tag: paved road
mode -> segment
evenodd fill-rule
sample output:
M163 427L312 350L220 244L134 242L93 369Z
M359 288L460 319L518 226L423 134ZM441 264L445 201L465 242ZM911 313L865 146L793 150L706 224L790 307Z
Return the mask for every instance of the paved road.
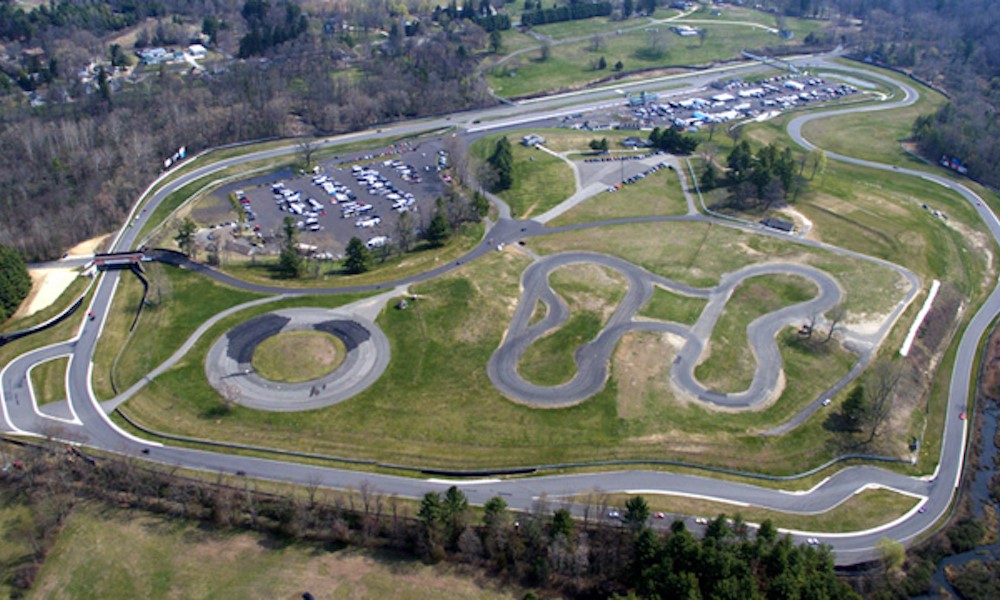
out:
M552 498L596 489L637 493L679 493L805 514L828 510L867 487L880 486L927 498L924 512L913 511L895 522L869 531L815 536L835 549L838 564L850 564L877 556L876 544L884 535L908 544L934 524L946 511L960 476L967 432L966 422L956 419L968 400L975 350L992 317L1000 311L1000 288L996 289L973 318L960 343L952 379L941 459L936 473L928 478L909 478L871 465L845 468L812 489L799 494L774 489L699 476L645 471L625 471L498 481L464 482L459 486L478 504L498 493L515 509L529 509L535 498L544 493ZM90 384L91 358L120 274L111 271L101 277L91 305L101 317L95 321L84 321L72 339L27 353L8 363L0 372L0 429L27 435L47 435L162 463L215 472L241 472L250 477L355 489L365 482L382 491L415 498L430 490L443 490L451 482L427 481L165 446L133 437L112 424L94 397ZM71 356L67 374L68 418L60 420L41 416L29 392L28 371L33 364L67 353ZM152 195L147 209L136 216L134 227L125 227L113 243L113 249L129 248L153 208L173 190L198 177L239 162L296 152L294 146L221 161L198 169ZM604 90L555 97L531 103L461 114L455 121L521 115L497 126L510 126L527 112L539 111L540 118L549 118L568 102L605 102L609 96ZM490 238L463 260L471 260L485 252L498 240L513 240L542 231L541 224L503 220L488 234ZM832 158L913 175L953 189L972 202L980 201L970 190L943 177L828 154ZM449 118L402 124L384 130L340 136L335 143L360 138L396 135L452 122ZM1000 223L984 205L978 209L995 237L1000 240ZM795 139L806 145L800 134L802 120L796 119L789 128ZM286 294L316 293L316 290L279 290ZM902 105L901 101L879 105L882 110ZM690 85L698 85L698 77L688 79ZM820 118L818 112L799 119ZM647 85L655 90L663 80ZM430 277L455 264L425 275ZM822 114L852 112L856 108ZM811 534L798 532L799 539Z
M502 343L489 360L488 373L495 386L508 397L533 406L550 408L578 404L604 388L609 360L622 335L630 331L645 331L675 334L685 339L671 370L672 379L681 391L706 403L733 409L751 408L770 401L779 390L782 360L775 338L782 328L828 310L840 302L841 294L836 281L823 271L799 264L770 264L752 265L723 276L718 286L707 289L696 289L654 274L624 260L604 255L580 252L571 252L546 257L533 263L522 275L522 295ZM578 263L598 264L618 272L627 279L626 294L597 337L575 350L576 373L570 381L557 386L541 386L525 381L516 368L529 346L542 336L565 323L569 316L568 308L549 286L549 276L555 269ZM761 316L749 324L747 331L748 343L757 361L752 383L744 392L725 394L707 389L694 374L713 330L735 288L748 278L773 274L793 275L812 280L819 292L814 298ZM708 299L707 305L693 326L667 322L635 319L638 312L651 299L654 284L679 294ZM539 300L546 306L547 314L535 324L529 322Z

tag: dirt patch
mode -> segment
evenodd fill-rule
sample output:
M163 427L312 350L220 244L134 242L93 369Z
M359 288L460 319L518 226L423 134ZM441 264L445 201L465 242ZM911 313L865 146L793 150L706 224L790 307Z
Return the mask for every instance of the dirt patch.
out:
M613 357L613 367L617 384L617 409L618 417L624 419L634 419L645 415L646 401L677 403L677 399L671 390L669 370L677 351L683 343L682 339L675 335L644 332L632 332L623 336Z
M53 268L49 269L30 269L29 274L32 280L32 291L12 317L16 319L30 316L52 305L72 283L79 274L75 268Z
M105 234L84 241L71 248L67 253L69 257L76 257L93 255L99 250L103 250L106 242L110 240L111 234Z
M583 263L564 266L550 273L550 281L554 288L566 301L571 311L581 311L597 313L605 323L617 308L627 286L625 278L616 272L596 264Z

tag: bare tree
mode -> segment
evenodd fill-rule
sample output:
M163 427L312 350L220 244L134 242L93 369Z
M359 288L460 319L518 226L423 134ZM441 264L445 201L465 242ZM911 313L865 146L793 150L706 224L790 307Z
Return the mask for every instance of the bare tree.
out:
M590 52L599 52L604 47L604 43L603 36L596 32L592 37L589 46Z
M869 436L866 443L871 443L878 434L880 428L890 414L895 396L895 390L902 376L902 370L899 364L884 360L880 360L873 366L865 383L865 391L868 401L867 419L869 430Z
M834 335L841 327L842 322L847 314L846 308L843 305L839 304L828 313L829 325L827 334L822 343L826 343L830 341Z
M314 139L307 138L297 142L297 147L305 165L305 169L311 169L313 165L313 158L316 152L319 148L319 145Z

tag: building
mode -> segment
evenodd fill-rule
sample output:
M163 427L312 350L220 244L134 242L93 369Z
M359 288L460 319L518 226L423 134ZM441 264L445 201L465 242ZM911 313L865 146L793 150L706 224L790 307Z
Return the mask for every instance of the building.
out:
M762 220L760 223L766 227L785 232L792 232L794 228L794 223L781 219L769 217Z
M527 147L531 147L544 144L546 140L542 137L535 134L528 134L523 137L521 143Z
M195 58L204 58L207 54L207 50L205 46L201 44L193 44L188 47L188 54Z

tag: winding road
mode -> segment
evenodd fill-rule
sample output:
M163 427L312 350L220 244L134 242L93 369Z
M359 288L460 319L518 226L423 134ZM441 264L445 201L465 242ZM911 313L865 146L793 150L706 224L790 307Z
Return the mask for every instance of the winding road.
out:
M851 564L877 557L876 545L883 536L910 544L946 514L961 476L969 422L957 418L968 402L977 346L993 317L1000 312L1000 287L993 291L962 333L952 377L940 459L935 473L925 477L909 477L875 466L853 466L841 469L808 491L792 492L704 476L640 470L456 482L400 477L164 445L132 436L115 425L95 398L91 386L92 358L119 280L117 271L101 274L89 306L100 316L95 322L84 319L71 339L19 355L0 370L0 430L7 433L55 438L161 463L212 472L242 473L249 477L344 489L367 484L383 492L414 498L456 483L475 504L500 494L512 508L528 510L543 493L551 499L599 490L610 492L683 495L805 514L827 511L867 488L884 487L927 500L894 522L870 530L838 534L792 532L799 542L811 536L833 547L837 564ZM375 132L362 132L330 139L324 144L337 144L356 139L376 139L464 123L470 133L547 121L569 110L577 111L616 101L613 90L602 88L442 118L403 123ZM250 285L210 271L218 279L242 288L285 295L385 290L397 285L428 279L493 250L497 243L512 243L530 236L554 231L535 221L518 221L502 218L487 234L485 241L459 261L401 282L327 290L293 290ZM173 191L196 179L239 163L295 153L295 145L222 160L190 171L143 197L112 244L112 250L129 249L156 207ZM47 414L38 408L31 393L28 373L33 365L61 355L70 355L67 377L68 406L62 415ZM629 277L631 305L619 310L620 320L606 331L607 339L593 348L594 357L582 357L596 367L607 362L600 359L621 333L636 324L630 318L637 302L656 278L614 261L606 263ZM946 178L917 170L879 164L828 153L830 159L911 175L954 190L974 204L994 237L1000 241L1000 222L971 190ZM894 109L915 102L916 92L909 85L891 83L906 93L904 98L867 107L844 108L800 115L790 122L789 131L795 141L808 149L812 145L801 137L802 125L812 119L861 111ZM691 91L724 73L736 75L755 69L754 64L680 78L664 78L645 84L649 90L683 81ZM544 263L525 281L533 288L525 292L550 303L550 318L559 319L559 304L546 294L546 286L536 282L551 264ZM536 333L523 320L532 310L519 308L510 352ZM796 64L824 65L824 57L797 57ZM510 390L514 395L535 393L530 387ZM872 72L836 65L840 71L855 70L872 78ZM501 377L500 385L519 385L518 380ZM824 303L833 300L832 291L820 291ZM491 376L510 370L501 364L495 373L491 362ZM586 260L609 261L594 254ZM824 282L807 273L823 290ZM709 291L687 290L692 293L712 295ZM491 122L473 127L471 121ZM698 338L689 332L689 343ZM581 383L580 394L589 388Z

